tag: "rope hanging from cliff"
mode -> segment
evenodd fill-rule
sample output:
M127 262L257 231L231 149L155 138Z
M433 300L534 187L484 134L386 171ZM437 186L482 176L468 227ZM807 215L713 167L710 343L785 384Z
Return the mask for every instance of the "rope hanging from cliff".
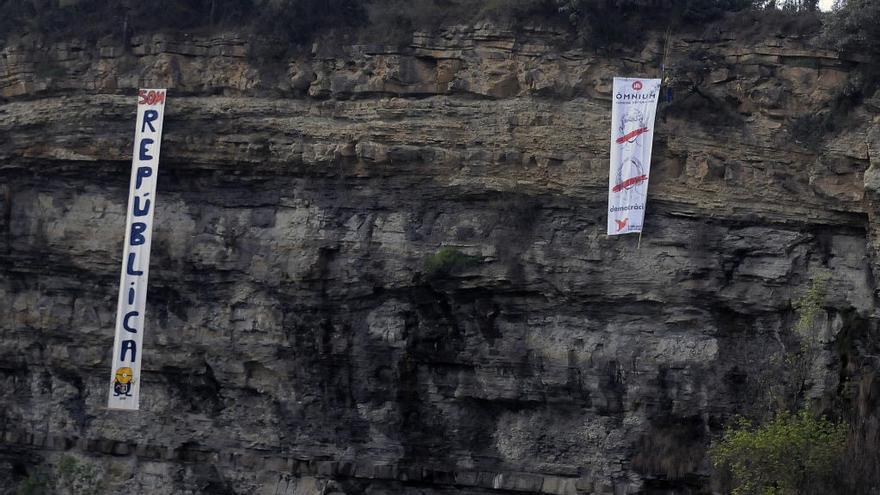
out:
M669 40L671 32L671 22L667 28L665 36L664 48L663 49L663 55L660 66L659 74L659 78L661 81L661 88L667 83L664 79L666 64L668 58L669 46ZM642 236L642 232L640 229L637 244L637 250L641 249L640 248ZM667 96L669 89L667 86ZM671 98L668 98L667 101L671 100Z
M666 92L666 101L669 102L672 100L671 88L669 87L668 82L665 78L665 72L669 51L669 42L672 24L671 21L666 30L665 38L662 61L661 60L660 71L661 87L665 86Z

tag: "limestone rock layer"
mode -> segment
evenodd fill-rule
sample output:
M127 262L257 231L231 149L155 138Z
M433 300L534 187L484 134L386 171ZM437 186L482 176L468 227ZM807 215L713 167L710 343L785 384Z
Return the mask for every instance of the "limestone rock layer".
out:
M711 469L705 450L732 416L753 413L773 355L790 344L794 301L816 273L827 275L822 362L813 371L808 395L816 403L850 399L857 374L839 343L876 331L876 158L879 154L873 99L856 107L819 140L804 140L797 127L832 104L861 62L805 47L797 40L671 39L667 74L674 101L660 104L644 235L605 236L612 76L657 77L664 41L652 38L638 56L615 57L565 45L563 34L536 28L517 32L483 26L417 34L406 48L321 42L307 53L266 61L251 41L235 36L142 36L125 45L113 41L9 44L0 57L0 481L9 492L36 472L54 473L69 458L106 493L317 493L699 493L709 490ZM159 177L144 347L141 412L112 412L105 409L138 86L169 88Z

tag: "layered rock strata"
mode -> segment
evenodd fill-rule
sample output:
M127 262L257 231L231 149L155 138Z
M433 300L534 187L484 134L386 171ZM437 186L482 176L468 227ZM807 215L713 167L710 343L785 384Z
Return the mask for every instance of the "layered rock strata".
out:
M119 41L46 43L23 39L4 47L0 66L0 475L9 491L39 473L59 477L65 464L109 494L126 487L134 493L697 493L710 489L706 446L733 415L752 413L773 354L792 345L793 302L816 274L828 274L822 363L814 369L809 396L816 401L847 400L862 370L843 363L840 343L876 333L877 230L878 148L875 99L855 107L821 142L805 140L796 127L839 97L862 62L805 47L796 39L748 41L728 32L708 39L673 38L667 63L675 100L660 107L644 236L605 236L611 76L656 76L664 43L652 38L641 53L616 58L566 46L563 33L535 28L515 32L480 25L415 36L406 48L318 42L310 52L272 61L260 56L260 44L233 34L208 37L155 35ZM105 410L137 88L168 87L146 323L141 412L130 414Z

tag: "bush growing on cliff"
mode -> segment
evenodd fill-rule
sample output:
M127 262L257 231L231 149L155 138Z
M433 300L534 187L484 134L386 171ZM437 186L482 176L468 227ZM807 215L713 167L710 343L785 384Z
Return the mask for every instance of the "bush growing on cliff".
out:
M16 489L15 495L47 495L49 492L50 482L45 472L40 470L31 473L26 479L22 481Z
M834 11L825 17L820 41L826 46L852 56L859 56L864 61L870 62L860 64L852 74L843 94L835 100L834 106L843 108L831 108L832 114L844 114L853 106L861 102L862 97L873 95L880 85L880 44L880 2L873 0L841 0Z
M99 476L97 468L93 464L82 462L72 456L64 456L51 471L41 468L31 473L29 477L19 484L16 490L16 495L47 495L51 494L66 495L85 495L104 492L105 487L105 480Z
M258 32L271 33L299 44L309 41L317 33L328 28L347 29L363 26L367 23L367 12L364 0L264 0L257 6L258 10L255 23L255 28Z
M721 440L709 450L715 468L728 471L732 477L735 495L776 495L826 493L839 466L838 460L845 451L849 426L844 422L815 417L806 407L805 398L811 386L813 367L819 357L823 345L817 325L822 322L827 274L812 276L809 286L793 303L797 317L789 337L797 345L775 355L766 374L761 381L762 397L757 400L769 411L769 420L757 423L741 418L725 430Z
M61 37L74 36L96 38L107 36L117 36L123 39L133 34L170 30L193 30L233 26L240 30L272 35L298 43L307 41L322 30L330 28L348 28L362 26L367 20L364 0L153 0L149 2L134 0L72 0L62 3L50 0L27 2L19 0L0 0L0 40L11 33L40 33L46 36Z
M823 309L827 278L824 273L812 277L809 285L799 297L792 302L797 318L789 333L780 336L780 341L788 342L783 349L773 354L770 359L755 376L755 404L765 418L769 418L781 412L794 413L803 409L806 405L804 399L811 388L813 367L821 352L824 345L819 336L822 329L817 325L825 322Z
M673 24L702 23L719 18L723 13L743 10L752 6L752 0L556 0L560 12L577 30L583 41L591 45L604 46L617 43L631 43L640 40L645 29L656 28L658 21ZM646 16L645 12L652 12L651 16Z
M764 404L771 412L768 420L754 422L740 419L726 429L721 440L710 449L710 456L715 466L732 477L736 494L825 494L870 495L880 493L880 391L875 357L880 345L872 335L876 328L847 317L835 344L839 357L844 363L843 367L860 378L846 387L847 376L842 375L838 393L854 385L853 403L836 408L840 419L835 421L810 415L804 404L815 362L823 345L816 332L818 323L823 321L827 276L817 275L812 278L806 291L792 303L798 314L791 333L798 346L779 355L767 373L763 382L766 386ZM845 363L861 355L857 362ZM868 346L857 351L853 348Z
M148 31L194 29L218 25L239 25L253 17L255 6L251 0L155 0L148 2L133 0L70 0L64 3L48 0L27 2L19 0L0 0L0 39L9 33L39 33L56 37L76 36L81 37L127 36L128 34Z
M56 490L60 493L66 493L72 495L85 495L95 493L99 493L101 490L97 469L90 464L82 462L71 456L66 456L61 459L55 471L56 474L55 483Z
M735 495L777 495L826 493L838 458L843 454L848 430L845 424L815 417L804 411L794 416L784 411L765 424L758 426L747 420L742 419L726 430L721 441L709 451L715 467L730 469L736 487L731 492Z
M844 0L826 19L823 29L823 40L831 47L841 51L853 53L864 53L876 55L880 52L880 3L876 0Z
M91 37L118 36L124 39L130 35L165 30L195 30L220 27L234 27L239 30L273 35L303 45L324 30L341 30L348 33L354 28L376 41L398 38L401 42L413 30L433 28L443 24L468 24L487 19L517 24L529 20L569 23L581 38L596 46L637 41L644 30L658 27L657 21L699 24L715 19L725 13L746 9L752 6L752 0L155 0L148 2L136 0L0 0L0 40L11 33L41 33L47 36L64 37L68 36Z
M827 275L821 274L813 276L809 286L799 298L794 301L793 305L797 312L798 318L794 326L794 333L797 340L797 348L785 354L784 360L790 379L789 396L785 402L791 411L797 410L800 405L809 386L811 369L818 358L822 348L822 343L815 327L823 312L827 279Z
M397 19L402 22L401 26L417 29L432 28L444 22L465 24L488 18L503 20L520 20L526 17L552 14L556 12L554 0L369 0L365 2L370 13L369 18L370 23L381 25L389 19Z
M428 257L425 261L425 278L432 279L449 275L456 271L468 268L476 265L479 261L479 257L465 254L456 249L448 247L443 247L436 253Z
M819 0L765 0L755 2L756 5L766 9L779 9L791 12L814 12L818 10Z
M874 64L866 64L857 68L849 74L846 83L836 90L831 100L824 108L806 113L791 120L788 124L788 132L796 142L815 151L821 149L825 138L839 130L847 128L848 121L852 118L851 111L863 102L865 97L870 95L874 92L880 78L880 70Z
M555 0L367 0L365 3L368 14L368 22L361 34L366 40L402 43L407 43L411 41L412 30L431 30L443 24L468 24L487 19L503 23L517 24L527 20L543 20L552 19L557 16Z

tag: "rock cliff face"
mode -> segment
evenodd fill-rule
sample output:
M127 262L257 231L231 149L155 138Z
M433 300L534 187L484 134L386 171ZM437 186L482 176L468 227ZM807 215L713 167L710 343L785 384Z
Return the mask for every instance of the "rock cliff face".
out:
M874 99L854 108L835 131L809 143L790 130L833 103L860 62L805 48L794 39L745 40L732 33L671 40L668 64L676 99L660 109L644 237L605 236L611 76L657 76L664 40L651 38L640 55L616 58L565 46L560 33L535 28L515 32L483 26L416 35L406 49L320 42L309 53L271 62L236 35L197 37L156 35L119 42L14 43L4 48L0 62L0 367L0 479L8 492L38 475L97 485L101 492L160 493L696 493L711 490L705 448L729 418L753 411L772 355L791 343L792 303L815 273L828 274L823 362L814 369L809 396L820 403L849 400L862 369L852 363L866 335L876 335L877 232L878 144ZM148 298L141 412L109 412L106 402L137 87L169 87Z

